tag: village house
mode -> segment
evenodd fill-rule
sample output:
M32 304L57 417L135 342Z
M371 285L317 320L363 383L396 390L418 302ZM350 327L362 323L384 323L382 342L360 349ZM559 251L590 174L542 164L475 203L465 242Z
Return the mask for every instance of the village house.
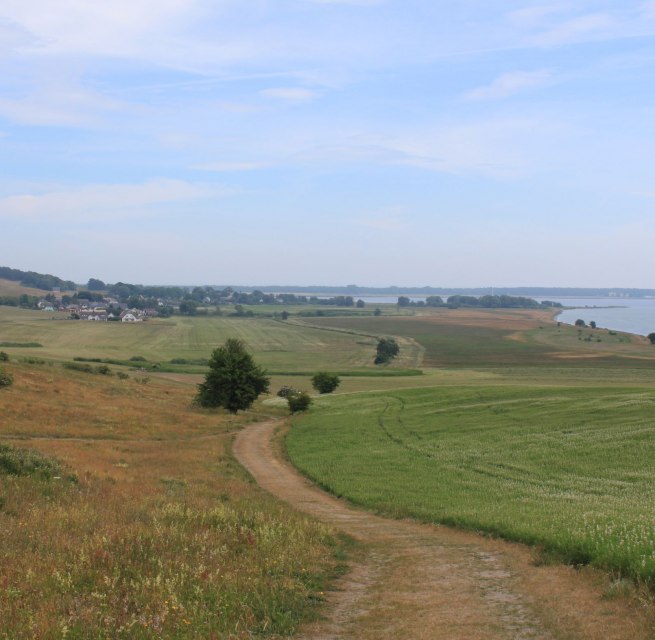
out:
M144 321L146 318L145 314L141 310L135 309L129 309L121 313L120 318L121 322L131 323Z
M97 310L79 310L78 315L80 320L95 321L107 321L107 313L106 309L101 309Z

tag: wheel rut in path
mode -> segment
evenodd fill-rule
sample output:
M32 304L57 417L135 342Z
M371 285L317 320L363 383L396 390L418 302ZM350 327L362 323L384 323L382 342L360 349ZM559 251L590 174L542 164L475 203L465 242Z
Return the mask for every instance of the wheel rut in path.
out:
M250 425L237 434L233 448L234 455L266 491L362 542L364 549L361 560L352 563L348 572L329 595L324 619L304 626L297 637L320 640L347 638L360 639L413 639L476 640L509 639L515 640L573 638L632 639L650 637L650 620L644 613L626 610L626 603L601 601L601 587L567 567L535 567L525 547L432 525L385 518L357 509L317 488L283 459L272 439L280 421L271 420Z

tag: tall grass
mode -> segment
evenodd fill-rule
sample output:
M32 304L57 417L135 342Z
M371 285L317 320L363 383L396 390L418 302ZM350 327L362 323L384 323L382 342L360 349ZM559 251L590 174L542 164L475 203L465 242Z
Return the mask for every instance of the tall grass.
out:
M16 383L0 397L3 419L1 436L15 436L0 446L0 639L9 640L40 638L242 638L289 635L303 618L312 614L335 564L336 541L330 529L292 512L259 490L228 453L233 430L240 422L227 415L198 410L192 406L193 386L152 381L147 385L61 369L13 365Z

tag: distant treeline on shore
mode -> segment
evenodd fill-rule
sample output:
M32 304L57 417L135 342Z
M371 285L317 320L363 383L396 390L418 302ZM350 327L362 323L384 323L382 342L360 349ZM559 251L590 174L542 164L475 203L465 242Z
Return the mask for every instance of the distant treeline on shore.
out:
M446 298L457 295L478 297L487 296L505 296L545 298L549 297L562 298L597 297L628 298L655 297L655 289L631 288L540 287L462 287L458 288L426 286L421 287L411 286L370 287L351 284L343 286L303 285L267 285L263 286L227 285L146 285L121 283L106 284L101 280L91 277L86 284L76 284L53 275L5 267L0 267L0 278L18 282L24 286L49 291L55 288L65 291L87 290L96 291L105 291L115 296L126 297L133 295L142 295L152 297L182 298L185 294L201 288L208 291L227 290L248 293L256 292L280 294L294 294L302 296L349 296L354 298L374 295L399 297L404 296L439 296Z

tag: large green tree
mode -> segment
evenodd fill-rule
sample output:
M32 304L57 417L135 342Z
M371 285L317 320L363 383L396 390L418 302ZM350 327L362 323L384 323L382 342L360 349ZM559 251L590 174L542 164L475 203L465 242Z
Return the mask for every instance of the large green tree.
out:
M227 340L223 346L213 350L209 363L210 370L206 375L204 382L199 384L196 400L202 407L223 407L232 413L249 408L259 395L268 391L270 380L265 371L255 363L243 342L237 339L232 338Z

